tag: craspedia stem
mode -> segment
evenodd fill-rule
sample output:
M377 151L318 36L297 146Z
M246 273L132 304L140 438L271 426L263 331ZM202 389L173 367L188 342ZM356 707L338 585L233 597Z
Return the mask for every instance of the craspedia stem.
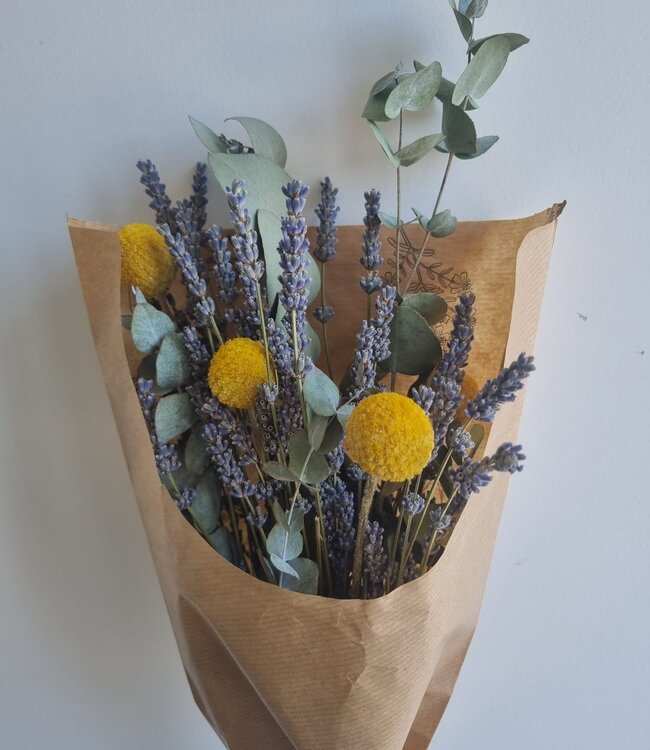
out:
M365 531L368 520L373 499L379 483L379 478L375 476L370 476L367 481L364 493L360 504L353 563L353 572L351 592L351 597L354 598L358 597L360 588L362 571Z

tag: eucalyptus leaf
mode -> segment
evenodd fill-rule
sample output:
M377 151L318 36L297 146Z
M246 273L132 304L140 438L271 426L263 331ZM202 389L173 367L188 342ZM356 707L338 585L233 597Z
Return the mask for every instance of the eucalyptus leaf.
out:
M472 23L470 19L463 13L458 10L454 9L454 14L460 30L463 37L465 41L469 42L472 36L473 30Z
M392 216L378 210L377 215L383 225L390 229L396 229L398 225L397 217ZM399 224L402 225L404 222L400 220Z
M276 521L285 531L289 531L290 529L288 520L287 515L277 500L274 500L272 506L272 510L274 517Z
M165 336L175 331L175 324L166 314L147 303L136 304L131 323L131 334L134 345L140 352L150 353L161 343Z
M441 80L440 86L436 94L436 98L443 102L451 102L455 85L453 82L443 77Z
M171 394L162 398L157 405L155 413L155 426L156 434L160 442L167 443L189 429L197 419L189 396L186 392L179 394Z
M318 449L321 454L326 454L331 452L339 446L343 435L343 428L338 418L330 421L322 441Z
M385 95L370 95L362 113L363 119L379 122L387 122L390 118L387 117L385 113L385 104L387 96Z
M488 0L460 0L459 4L459 8L468 18L478 18L483 16L488 4Z
M208 540L212 547L222 556L230 562L234 564L235 562L235 555L232 537L229 531L223 527L219 527L212 533L208 536Z
M458 153L469 154L475 153L477 146L477 141L476 130L473 122L469 116L462 108L450 103L445 103L443 107L442 128L445 138L445 144L448 152L454 154Z
M512 52L527 44L530 40L526 36L516 33L502 33L504 34L493 35L476 40L471 43L468 50L473 54L477 52L480 47L487 41L497 36L499 36L508 40L510 47L510 52Z
M307 558L299 557L291 561L291 566L297 574L298 578L290 576L282 580L282 588L300 593L314 595L318 595L319 570L318 566L314 561Z
M147 304L147 300L145 296L142 292L139 287L133 285L132 290L136 304Z
M461 106L467 96L478 100L485 94L498 78L505 66L510 52L510 42L505 37L497 35L483 43L478 51L461 75L456 84L452 98L452 104Z
M210 457L207 451L207 446L202 435L202 427L199 425L195 425L192 430L185 446L184 455L184 464L187 468L189 472L195 475L202 475L210 464Z
M435 294L426 292L422 292L405 296L401 305L409 307L417 311L426 321L430 325L434 325L443 321L447 311L447 304L443 298Z
M299 575L295 569L285 560L272 553L269 554L270 560L273 565L281 574L279 580L279 586L282 588L286 588L286 582L292 578L298 580ZM290 579L286 579L283 574L290 576Z
M199 140L206 148L211 153L226 153L226 147L221 138L207 126L189 115L189 120L196 135Z
M303 547L303 539L300 531L292 530L287 531L277 523L271 530L267 539L267 549L270 555L274 556L284 561L292 560L301 554Z
M431 233L433 237L441 238L445 237L453 233L457 226L457 218L452 215L451 211L448 209L434 215L427 224L427 231Z
M293 433L290 437L288 446L289 462L289 466L292 472L300 477L305 465L313 451L309 438L308 431L304 428Z
M291 482L300 481L297 475L287 467L278 462L271 461L263 464L262 467L263 471L271 477L280 481Z
M314 452L319 450L330 422L330 418L315 414L314 414L310 420L307 429L309 442Z
M370 92L370 96L376 96L383 93L387 96L397 84L398 68L391 70L391 71L376 81L372 87Z
M434 62L404 79L393 89L386 100L385 113L391 119L397 117L402 109L413 111L420 111L426 107L433 101L441 82L442 76L442 69L439 62Z
M132 315L122 315L121 318L122 327L127 330L131 330L132 319Z
M274 300L281 290L281 285L279 279L282 270L280 266L280 256L278 250L278 246L282 237L281 220L278 215L266 209L259 209L257 213L257 223L264 251L264 258L266 269L266 279L267 297L270 303ZM309 288L308 301L312 302L319 293L321 282L320 272L314 258L308 253L307 258L307 271L311 282ZM279 307L276 317L281 318L284 313L284 308ZM286 205L283 211L286 212Z
M391 163L396 168L400 165L394 153L383 132L374 121L368 120L368 124L380 146Z
M340 395L338 387L326 374L316 367L312 367L305 376L303 386L303 390L306 401L316 414L327 417L333 416L337 411L340 401Z
M284 169L270 159L255 153L239 154L213 153L209 153L208 160L217 180L224 191L232 185L233 180L240 179L245 181L248 195L246 204L251 215L254 219L259 209L267 209L277 216L283 215L286 211L285 198L282 192L282 187L291 179Z
M156 381L161 388L177 388L189 382L190 376L190 369L188 356L183 341L183 336L179 333L173 333L167 335L162 341L156 361Z
M312 362L316 362L320 359L321 347L320 338L312 326L308 321L305 321L305 334L308 340L307 346L305 348L305 355L310 358Z
M165 395L174 389L170 387L162 388L156 381L156 364L157 354L153 353L145 356L139 363L137 373L138 378L143 378L153 382L152 391L155 395Z
M255 153L269 159L284 169L287 159L287 150L284 141L277 131L267 123L259 119L252 117L232 117L227 119L239 122L244 127L250 138Z
M301 478L304 483L311 486L317 486L328 478L330 471L329 465L323 455L319 453L314 453L309 458L301 474Z
M439 362L442 354L440 343L424 318L415 310L407 306L401 305L396 308L391 325L390 340L391 356L394 360L396 371L403 374L412 375L419 375L433 370Z
M189 509L190 513L204 534L209 535L216 529L219 524L219 518L221 502L221 497L218 479L212 470L207 470L196 486L196 494L193 502Z
M407 167L415 163L432 150L445 138L444 134L440 133L426 136L420 138L396 152L395 156L401 166Z
M460 153L455 154L456 158L463 160L468 160L476 158L484 154L499 140L499 136L492 135L477 138L475 153L468 154ZM436 150L437 150L443 153L449 153L444 141L436 146Z

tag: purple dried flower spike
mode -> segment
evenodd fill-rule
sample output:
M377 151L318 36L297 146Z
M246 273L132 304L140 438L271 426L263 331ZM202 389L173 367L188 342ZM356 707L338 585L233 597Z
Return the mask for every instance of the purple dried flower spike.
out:
M320 183L321 191L321 201L315 211L319 221L314 252L314 256L319 262L324 263L331 261L336 254L335 247L338 241L336 234L336 228L335 224L337 215L340 209L336 204L338 189L334 187L328 176Z
M473 400L466 405L466 414L470 418L485 422L492 422L500 406L504 403L514 401L518 390L523 388L523 381L535 370L534 363L534 357L521 353L517 359L508 366L502 369L498 376L492 380L488 380Z
M207 163L197 162L193 178L191 202L192 206L192 219L196 223L198 231L201 232L205 225L207 217L206 209L207 203Z
M368 294L378 291L382 287L383 283L377 270L383 261L380 255L381 243L379 239L381 224L378 214L380 209L380 203L381 195L379 191L371 190L364 193L366 213L364 220L366 229L363 235L363 241L362 248L363 254L360 259L360 264L369 272L360 281L361 288Z
M141 184L145 187L145 192L151 200L149 206L155 213L156 223L160 225L164 224L168 224L175 229L175 219L171 200L166 191L166 186L161 181L156 165L150 160L139 160L137 163L138 170L142 173L140 179Z

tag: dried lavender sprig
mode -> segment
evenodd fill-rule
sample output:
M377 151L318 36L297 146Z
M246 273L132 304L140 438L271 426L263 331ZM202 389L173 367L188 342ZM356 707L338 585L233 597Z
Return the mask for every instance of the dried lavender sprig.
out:
M315 258L321 263L330 262L336 255L335 247L338 242L336 228L336 217L340 210L336 203L338 188L334 187L329 177L325 178L320 184L321 192L321 200L315 211L320 223L317 230L315 248L313 252Z
M178 231L181 235L184 241L186 250L188 251L194 260L199 274L203 275L205 264L201 255L201 233L198 227L198 223L194 218L194 210L192 200L187 198L176 202L175 215Z
M194 298L194 313L198 322L205 327L210 341L214 332L219 342L223 344L223 340L214 318L216 307L213 299L207 295L207 285L205 279L200 276L195 260L186 249L185 242L180 233L172 235L169 225L165 224L156 228L166 242L170 253L174 259L177 266L181 271L183 279L190 295Z
M395 286L385 286L375 300L375 305L377 314L373 322L373 326L376 332L374 343L374 355L376 362L384 361L390 357L390 324L393 318L397 292Z
M235 252L236 264L241 286L243 300L246 313L246 328L242 331L244 335L264 338L262 331L265 304L262 295L261 281L265 271L265 265L259 254L257 233L253 227L253 223L246 205L247 193L244 182L240 180L234 180L231 186L226 188L226 194L230 210L230 215L235 231L231 241Z
M432 459L437 456L446 438L449 428L462 401L461 388L460 383L454 378L437 374L433 377L431 385L435 396L431 411L431 415L434 429L434 449L432 453Z
M194 326L185 326L182 331L182 338L185 349L188 354L189 363L193 377L197 380L201 380L205 377L210 361L210 355L197 330Z
M381 224L378 214L380 209L380 202L381 196L380 192L373 189L364 193L366 213L363 220L366 228L363 235L362 254L360 261L361 265L367 270L367 275L360 280L361 288L369 295L377 291L382 287L383 283L377 270L383 261L380 255L381 243L379 239Z
M155 212L156 222L157 225L168 224L176 232L176 223L171 200L166 191L166 186L162 183L156 166L150 159L137 161L137 169L142 173L140 179L141 184L145 187L145 193L152 199L148 206Z
M307 254L309 243L306 237L306 224L303 214L308 187L299 180L291 180L281 189L286 198L287 216L282 218L282 237L278 246L282 272L279 278L281 284L280 301L286 311L283 320L288 330L292 331L295 363L297 376L302 377L302 371L308 366L306 362L300 368L300 358L309 342L306 333L306 318L310 281L307 266Z
M178 486L172 474L181 468L177 447L173 444L162 443L159 439L155 427L155 418L156 398L153 392L153 381L140 377L137 382L137 394L154 452L154 456L158 472L161 477L167 477L172 487L171 494L178 508L182 511L190 507L195 497L195 490L185 486Z
M349 566L354 546L355 530L354 521L355 509L354 494L348 491L344 482L339 477L324 483L320 486L321 500L323 508L324 526L330 560L330 564L333 582L333 592L335 596L345 597L347 592L349 570Z
M366 525L365 536L363 577L366 588L366 598L375 598L383 595L383 583L387 565L387 555L384 548L384 530L376 520Z
M485 422L492 422L500 406L504 403L514 401L518 390L523 388L523 381L535 370L534 357L521 353L517 359L508 366L503 368L496 378L488 380L473 400L466 405L465 412L469 418Z
M213 269L218 289L219 298L225 305L230 306L234 303L238 295L236 284L237 276L232 261L232 253L229 247L227 238L222 235L222 229L213 224L205 233L207 244L212 253L213 261Z
M273 360L277 384L276 398L270 404L270 408L275 409L276 417L275 432L280 442L281 449L286 450L291 435L302 428L304 424L302 406L298 381L295 377L293 355L289 334L283 326L277 326L273 320L269 320L268 339L268 348Z
M207 164L202 162L197 162L193 176L191 201L192 205L192 217L196 224L199 232L203 231L207 218L206 207L208 202L207 197Z
M469 291L461 294L455 309L449 347L443 354L438 370L438 373L444 377L455 380L460 384L463 380L464 370L467 365L473 339L474 339L473 322L475 295Z
M375 303L377 314L371 321L364 320L357 338L357 346L355 350L355 356L351 371L353 385L350 392L356 389L362 391L374 387L377 375L377 363L386 359L390 356L390 323L392 319L396 295L396 287L388 286L381 290L381 294L377 296Z

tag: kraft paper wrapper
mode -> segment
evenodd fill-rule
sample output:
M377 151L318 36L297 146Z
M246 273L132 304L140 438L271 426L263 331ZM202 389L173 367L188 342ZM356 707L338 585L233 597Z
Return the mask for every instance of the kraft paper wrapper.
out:
M439 562L430 573L377 600L336 600L287 592L248 575L221 558L181 515L160 483L128 366L121 323L120 252L115 228L69 219L69 227L95 344L136 496L188 680L198 706L230 750L426 750L445 710L475 629L509 477L501 473L469 502ZM451 301L469 284L477 296L476 337L469 370L480 384L523 351L532 352L556 222L562 207L558 206L522 220L461 223L451 237L436 241L413 288L436 290ZM328 302L336 307L337 315L330 328L330 344L339 374L351 356L360 321L365 313L365 295L358 286L361 227L340 227L337 259L328 265ZM489 433L484 451L491 454L501 442L516 440L523 401L523 394L501 409ZM422 231L412 226L408 237L417 248ZM390 251L390 237L384 236L384 249Z

